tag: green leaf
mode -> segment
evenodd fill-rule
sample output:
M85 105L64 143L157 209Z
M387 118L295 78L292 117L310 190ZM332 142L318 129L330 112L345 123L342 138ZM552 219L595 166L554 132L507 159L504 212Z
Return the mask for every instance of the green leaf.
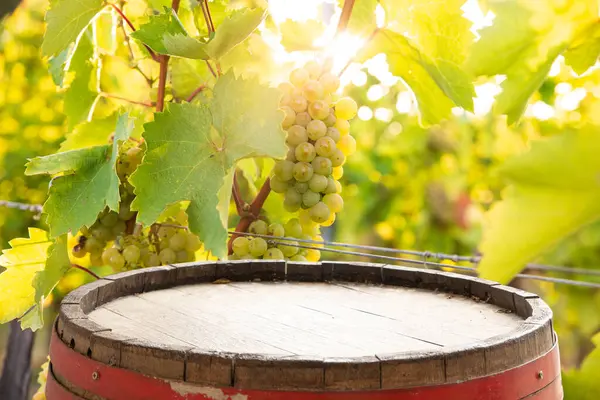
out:
M598 6L595 0L571 1L558 8L551 2L531 2L524 0L489 1L490 8L496 16L493 25L482 30L480 39L474 46L467 63L468 68L476 75L507 75L502 85L503 92L497 97L496 112L507 115L510 123L517 121L524 111L529 98L542 84L555 59L570 46L571 42L590 26L598 16Z
M171 10L166 13L155 15L151 15L148 22L140 26L140 28L136 31L131 33L130 36L145 44L157 53L164 54L169 54L164 43L164 39L166 35L170 35L179 37L180 35L187 36L187 33L174 12Z
M43 174L58 175L52 179L48 198L42 211L47 215L47 222L50 227L50 232L53 237L78 230L83 226L90 226L95 221L98 214L106 207L118 212L119 194L119 179L116 172L116 166L119 144L128 138L132 129L132 124L127 114L123 114L118 118L113 145L97 146L63 152L48 156L35 158L29 161L25 173L29 175Z
M530 152L508 161L502 169L503 175L512 183L504 199L495 205L489 213L489 225L485 229L481 250L484 255L478 268L482 277L503 283L507 283L529 262L560 240L600 217L600 160L597 156L600 149L600 144L596 132L581 131L576 133L567 133L535 143Z
M325 27L323 23L315 20L309 19L309 20L302 22L291 20L286 20L279 25L279 27L282 37L281 42L287 51L300 51L313 50L316 48L313 44L315 40L323 34Z
M592 340L596 347L584 360L580 368L568 370L562 373L562 378L565 394L565 399L572 400L595 400L600 398L600 385L597 384L600 379L600 334L596 334Z
M214 38L207 44L207 52L212 59L218 60L243 41L256 29L266 16L266 10L262 8L255 8L253 9L246 8L234 11L231 15L224 19L220 25L216 27Z
M566 64L572 67L575 72L580 75L586 72L591 67L595 65L600 55L600 24L595 23L578 38L574 40L570 47L565 51L564 55Z
M427 71L446 97L450 99L457 105L469 111L473 111L473 98L475 94L472 82L472 77L463 68L466 59L474 39L474 35L470 30L471 24L463 15L464 0L447 0L441 7L439 3L419 0L382 0L382 4L386 12L387 26L389 30L404 35L424 59L422 63L428 66ZM428 103L425 107L436 106Z
M91 121L82 123L76 126L74 130L66 136L66 139L61 144L59 151L61 152L88 147L97 146L108 143L110 135L114 132L118 115L116 113L104 118L96 118Z
M48 61L49 67L49 71L55 84L56 85L62 87L66 71L65 68L66 64L71 58L73 54L73 50L75 46L71 44L65 50L61 51L58 55L51 57Z
M421 122L427 125L436 123L450 115L454 104L445 91L445 78L433 63L423 54L411 44L407 38L400 34L383 28L375 34L370 43L360 56L360 60L366 60L382 52L386 54L390 69L393 74L402 78L414 93L419 108Z
M96 103L99 94L98 85L98 71L99 65L93 60L94 54L91 30L82 35L69 65L69 71L76 74L68 89L66 90L64 100L64 112L67 117L68 123L68 129L72 129L79 123L88 119Z
M247 157L262 155L281 158L286 154L285 134L281 127L283 116L278 108L279 94L277 90L259 85L255 80L236 79L231 72L218 79L213 91L214 97L210 106L202 104L170 104L165 112L156 114L154 122L146 124L144 136L148 149L142 163L130 179L135 188L136 197L131 208L138 211L138 220L146 226L154 222L168 205L189 199L190 204L187 210L191 230L199 236L208 250L220 257L225 256L227 233L218 209L219 199L217 194L223 185L226 176L237 160Z
M194 59L208 59L207 50L207 45L194 38L181 34L172 35L167 33L163 38L163 42L166 54L173 56Z
M75 42L77 38L95 16L105 5L103 0L54 0L51 5L46 15L47 28L42 45L42 54L48 56L56 56L68 47L71 43Z
M197 88L201 85L206 84L213 81L214 79L207 66L205 61L180 58L174 58L171 62L171 71L170 76L172 89L175 95L180 98L186 98Z
M228 6L229 1L225 0L217 0L209 2L209 7L212 21L215 27L219 27L226 17L231 14L232 10ZM202 9L202 7L198 6L193 9L194 19L194 23L201 37L208 37L209 34L204 16Z
M60 280L71 267L67 245L68 240L66 233L56 238L47 251L47 257L44 269L36 273L33 281L33 285L35 289L35 302L41 305L45 300Z
M3 250L0 260L0 265L7 269L0 274L0 324L19 318L31 310L36 313L32 308L35 304L35 290L32 284L36 273L43 270L46 262L48 250L52 244L45 231L35 228L29 228L29 238L22 238L14 239L9 242L11 249ZM35 315L26 318L26 325L37 326Z
M353 34L359 36L369 35L377 28L376 21L375 10L378 4L378 0L358 0L353 6L352 13L348 22L347 30ZM338 0L338 6L342 8L346 0Z

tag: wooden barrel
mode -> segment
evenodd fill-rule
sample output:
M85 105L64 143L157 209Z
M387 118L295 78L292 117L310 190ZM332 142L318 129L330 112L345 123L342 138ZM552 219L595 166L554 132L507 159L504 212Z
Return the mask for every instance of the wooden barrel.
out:
M378 400L405 399L468 400L563 399L558 351L548 306L535 294L468 276L427 270L366 263L299 263L257 260L251 261L192 263L133 271L107 277L73 291L62 302L50 346L51 365L47 388L47 400L92 399L137 400L157 399L268 400Z

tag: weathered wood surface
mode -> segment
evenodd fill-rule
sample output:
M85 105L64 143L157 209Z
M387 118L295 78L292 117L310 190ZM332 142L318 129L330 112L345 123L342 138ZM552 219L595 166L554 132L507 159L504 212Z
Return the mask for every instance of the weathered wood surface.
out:
M468 276L407 268L357 263L333 263L307 264L257 261L256 262L200 263L147 269L112 276L75 290L63 302L56 328L61 339L80 353L104 363L163 378L207 385L267 389L307 389L350 390L387 389L458 382L504 371L534 359L550 350L554 343L550 310L536 295ZM210 284L218 279L232 280L227 284Z

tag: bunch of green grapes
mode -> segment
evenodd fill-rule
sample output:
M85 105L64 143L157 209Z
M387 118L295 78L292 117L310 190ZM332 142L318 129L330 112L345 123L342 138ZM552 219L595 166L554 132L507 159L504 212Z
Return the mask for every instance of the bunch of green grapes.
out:
M72 255L76 258L83 258L89 254L91 266L97 266L108 265L116 271L121 271L144 267L149 267L191 261L195 260L195 252L201 248L201 243L197 236L188 231L183 225L185 221L185 215L183 211L176 217L146 229L136 229L135 221L136 213L131 210L131 204L135 196L133 187L128 181L128 177L135 171L143 156L143 151L138 142L132 140L128 140L120 146L117 164L117 174L120 180L120 194L119 213L112 211L107 208L99 215L97 220L89 227L83 227L72 250Z
M289 82L282 83L279 87L283 94L281 106L286 115L282 125L287 131L287 143L289 150L286 159L276 163L270 182L273 192L284 194L284 206L286 210L293 213L303 210L309 212L299 215L303 225L308 225L307 219L317 224L329 227L335 220L335 214L343 210L343 202L339 180L343 174L343 166L348 156L356 151L356 141L349 133L349 122L357 113L357 103L350 98L344 97L334 102L332 97L339 87L339 77L325 70L316 62L309 62L304 67L292 71Z
M291 240L281 241L282 237L323 241L322 237L318 235L318 227L316 232L315 229L316 226L308 225L303 226L298 218L292 218L284 225L277 223L269 224L262 220L257 220L252 223L249 228L249 233L253 233L261 236L267 235L273 238L266 238L258 236L240 236L235 239L232 244L233 253L229 259L266 259L300 261L310 261L315 262L320 259L320 250L314 249L298 248L299 242Z

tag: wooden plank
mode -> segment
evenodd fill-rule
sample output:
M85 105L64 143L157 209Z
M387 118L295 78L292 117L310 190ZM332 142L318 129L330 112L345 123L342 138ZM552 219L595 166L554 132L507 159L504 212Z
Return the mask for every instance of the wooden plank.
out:
M299 262L287 262L286 277L287 281L308 282L323 282L323 267L321 263Z
M444 355L439 352L404 352L406 353L388 354L377 355L381 363L381 389L403 388L404 387L438 385L446 382Z
M193 347L187 354L185 382L211 386L222 387L232 386L234 361L235 354L217 353L209 353Z
M139 372L151 376L157 376L167 379L184 380L185 374L185 364L186 352L192 349L189 347L181 347L158 345L155 343L142 340L132 340L121 343L121 354L120 367Z
M320 360L306 359L298 357L273 358L261 354L257 355L246 355L235 358L234 387L248 389L305 390L312 390L323 389L325 385L324 363Z
M364 356L366 357L342 358L326 358L324 361L325 374L324 375L324 384L326 389L344 391L363 390L380 389L381 385L381 373L380 360L374 356Z

